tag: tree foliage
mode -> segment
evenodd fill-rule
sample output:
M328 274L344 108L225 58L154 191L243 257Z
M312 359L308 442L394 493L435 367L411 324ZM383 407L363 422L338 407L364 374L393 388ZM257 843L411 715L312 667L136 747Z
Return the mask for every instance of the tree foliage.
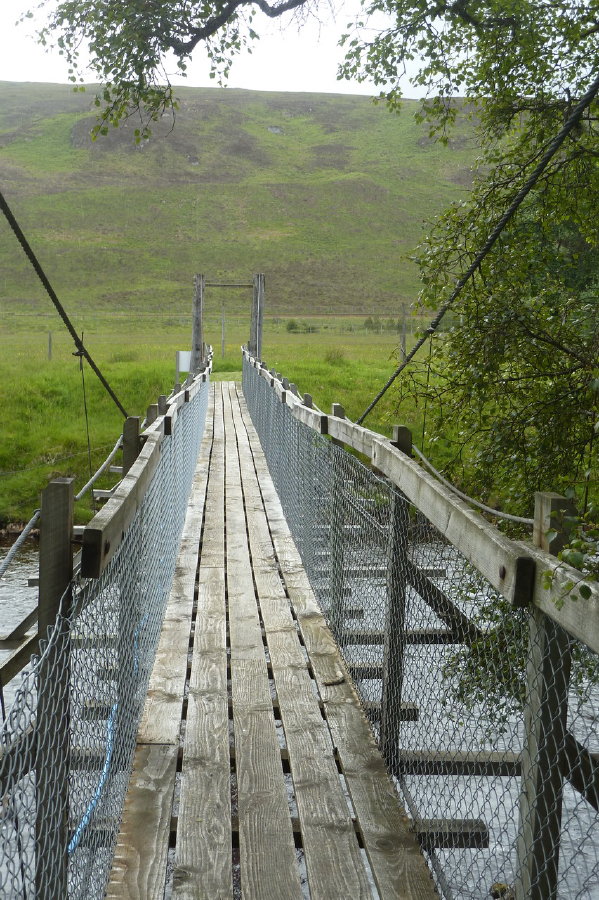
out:
M89 50L91 68L96 71L103 86L96 99L99 115L94 137L132 115L139 117L139 128L135 131L138 140L149 137L151 123L168 111L176 111L177 101L164 64L167 54L172 54L179 74L184 74L191 55L200 42L206 48L211 65L211 78L227 78L234 57L259 37L253 25L257 10L270 19L308 6L310 0L280 0L271 4L265 0L227 0L221 3L208 0L87 0L43 0L42 5L48 12L48 22L39 34L43 45L56 46L68 63L70 80L75 83L84 81L79 73L82 52Z
M451 329L433 342L430 362L404 380L401 391L427 397L430 439L450 441L449 470L469 490L530 515L534 489L561 490L576 484L585 506L596 482L599 410L599 221L594 211L599 207L599 105L595 98L455 304ZM401 97L397 78L411 59L423 58L414 82L428 91L420 116L430 123L430 134L448 143L456 116L467 116L476 124L481 150L473 191L435 221L418 255L424 285L419 302L432 309L442 306L459 277L466 271L581 96L599 73L599 2L593 0L514 0L510 3L474 0L429 3L418 0L375 0L364 7L367 15L384 12L392 22L373 37L364 38L367 16L344 39L347 51L344 74L371 78L387 88L380 95L394 109Z

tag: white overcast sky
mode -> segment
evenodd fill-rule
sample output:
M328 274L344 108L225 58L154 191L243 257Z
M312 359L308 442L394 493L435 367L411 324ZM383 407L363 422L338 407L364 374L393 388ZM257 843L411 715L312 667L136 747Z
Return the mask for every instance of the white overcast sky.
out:
M376 94L378 90L374 85L336 80L337 66L343 54L337 43L340 34L346 30L346 24L353 20L359 8L359 0L346 0L334 21L331 13L326 13L326 21L320 23L315 19L303 25L300 32L296 23L286 23L282 32L280 24L261 18L259 30L261 37L252 55L243 54L234 62L228 86L259 90L297 91ZM15 24L21 14L37 5L35 0L0 0L0 81L16 81L68 83L67 65L57 51L45 52L32 37L35 27L31 20L19 25ZM209 67L199 46L193 56L187 79L173 79L174 83L186 84L190 86L215 86L215 81L208 78ZM414 92L407 85L403 91L407 97L414 96ZM93 81L98 80L90 74L85 80Z

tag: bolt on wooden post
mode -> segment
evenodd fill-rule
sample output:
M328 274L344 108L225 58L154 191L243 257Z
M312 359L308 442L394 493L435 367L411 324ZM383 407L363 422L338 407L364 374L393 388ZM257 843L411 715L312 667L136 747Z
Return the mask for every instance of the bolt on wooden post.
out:
M67 897L68 853L69 830L68 825L69 800L68 787L70 740L70 639L67 619L71 612L71 598L70 587L73 574L72 549L74 478L62 478L51 481L42 494L40 535L38 624L41 655L39 666L36 735L36 787L37 797L35 842L36 846L36 900L54 900L58 897ZM48 646L48 632L52 633L59 614L66 618Z
M555 900L557 893L562 811L563 781L561 759L564 752L567 726L568 694L571 665L571 642L567 633L535 606L529 613L529 643L524 716L525 736L522 757L522 776L520 802L520 819L517 843L517 873L514 892L517 900ZM533 538L538 547L556 555L566 542L563 517L574 513L573 502L557 494L540 492L535 495L535 509Z

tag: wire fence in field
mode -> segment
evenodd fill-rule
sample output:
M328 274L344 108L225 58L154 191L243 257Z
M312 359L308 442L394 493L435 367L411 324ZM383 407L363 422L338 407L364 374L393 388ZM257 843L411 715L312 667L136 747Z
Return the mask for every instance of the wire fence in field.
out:
M340 446L298 421L263 376L244 359L244 394L289 526L318 600L344 656L404 804L426 854L440 895L446 898L518 898L599 900L599 769L598 760L599 658L535 610L513 608L404 495L389 481L378 476ZM548 703L537 703L541 678L548 680Z
M205 380L191 401L180 406L171 434L162 439L159 462L134 518L117 549L98 579L75 578L62 599L61 614L47 637L40 635L40 654L22 680L1 732L0 779L2 802L0 809L0 896L10 898L101 900L105 893L130 772L138 726L173 573L207 409L209 382Z

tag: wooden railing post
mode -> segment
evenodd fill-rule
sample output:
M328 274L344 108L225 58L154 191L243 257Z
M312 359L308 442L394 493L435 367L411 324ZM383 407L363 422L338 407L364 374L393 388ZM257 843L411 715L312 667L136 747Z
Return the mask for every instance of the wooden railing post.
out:
M42 493L39 565L39 602L38 617L41 657L39 668L36 733L36 900L51 900L67 896L69 821L69 796L68 792L70 717L70 647L68 630L63 628L44 653L44 646L47 642L48 629L52 629L59 614L69 616L71 609L70 585L73 573L72 539L73 523L73 478L61 478L51 482Z
M384 637L380 747L387 764L391 768L397 748L397 737L401 720L405 644L405 632L408 534L409 518L409 503L399 489L392 486L391 515L388 550L387 587L387 605ZM412 432L404 426L394 426L393 443L407 455L411 455L412 443Z
M557 892L562 810L563 778L560 760L565 748L569 680L571 665L571 642L567 633L535 606L530 610L529 627L529 650L526 677L526 697L524 715L525 736L522 757L522 779L520 801L520 820L517 844L518 863L515 890L516 900L555 900ZM535 496L535 522L533 535L536 545L551 553L558 553L566 538L559 518L574 512L572 502L556 494L538 492ZM547 533L550 529L558 534L550 539Z
M344 590L344 541L345 537L344 492L344 482L341 461L337 453L333 453L331 471L330 546L330 619L334 632L343 625ZM345 418L345 409L338 403L332 403L331 415L341 418ZM342 442L332 438L332 443L337 446L342 447Z
M191 373L196 374L203 362L203 301L205 286L205 276L202 274L195 274L194 279L192 341L191 351L190 368Z
M123 476L126 475L138 457L141 448L140 437L140 416L131 416L126 419L123 426L123 444L122 448L123 466Z
M265 279L264 274L255 274L253 277L253 295L249 345L248 348L251 355L260 361L262 353L262 342L263 318L265 291Z

